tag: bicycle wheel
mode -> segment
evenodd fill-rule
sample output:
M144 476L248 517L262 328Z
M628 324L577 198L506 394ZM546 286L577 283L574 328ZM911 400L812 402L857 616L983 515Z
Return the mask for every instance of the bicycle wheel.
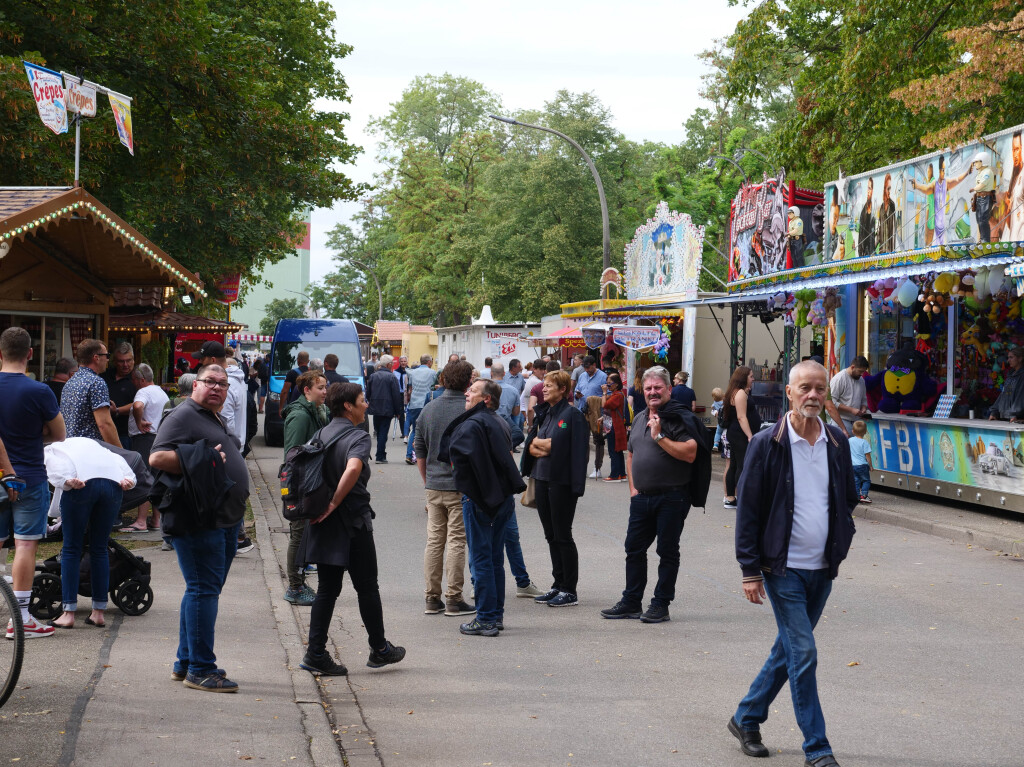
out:
M0 627L7 632L5 641L0 642L0 708L4 705L14 690L20 674L24 649L24 639L21 615L13 590L4 577L0 575Z

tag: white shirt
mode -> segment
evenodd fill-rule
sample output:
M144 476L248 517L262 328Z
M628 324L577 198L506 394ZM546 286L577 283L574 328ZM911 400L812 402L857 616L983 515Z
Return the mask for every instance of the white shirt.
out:
M68 479L78 479L85 481L96 479L108 479L119 483L124 479L130 479L133 488L136 480L135 474L122 457L108 450L93 439L82 437L73 437L58 443L53 443L44 447L44 459L49 483L60 490Z
M241 368L236 365L230 365L225 368L229 383L229 387L220 414L229 430L239 441L239 449L244 448L246 434L247 414L247 389Z
M156 433L162 416L164 406L168 403L169 399L167 395L160 386L152 384L137 390L134 402L143 404L143 411L142 420L150 422L149 433ZM137 424L133 413L128 418L128 427L129 435L136 436L142 433Z
M529 409L529 402L532 388L539 382L542 380L531 373L529 377L525 379L523 388L520 397L520 403L521 411L524 415Z
M829 478L826 427L819 417L819 435L813 445L797 434L792 425L791 413L786 416L793 460L794 482L794 503L792 528L788 552L787 568L810 570L824 569L827 565L825 557L829 526Z

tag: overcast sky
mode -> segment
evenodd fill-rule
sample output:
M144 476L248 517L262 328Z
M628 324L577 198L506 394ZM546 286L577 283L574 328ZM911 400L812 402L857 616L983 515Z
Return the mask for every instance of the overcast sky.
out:
M337 38L355 49L340 65L350 91L348 140L364 149L354 165L345 167L346 174L356 181L371 182L378 169L374 138L365 132L368 119L385 114L416 75L449 73L475 79L500 97L506 111L541 107L561 89L595 93L614 116L614 125L630 139L677 143L683 138L683 121L702 103L697 94L705 67L696 55L730 33L746 10L729 6L726 0L662 0L634 3L600 0L489 2L391 0L387 3L346 0L331 0L337 15ZM356 203L315 210L312 217L311 279L318 280L332 269L326 234L358 209Z

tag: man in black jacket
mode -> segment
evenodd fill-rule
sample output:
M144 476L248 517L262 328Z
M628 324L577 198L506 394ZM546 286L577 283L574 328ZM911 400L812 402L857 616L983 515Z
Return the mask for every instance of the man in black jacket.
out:
M496 412L501 396L501 387L493 381L481 378L466 390L466 412L451 423L442 437L437 459L451 463L456 487L463 495L463 512L475 583L477 616L472 622L460 624L460 632L469 635L496 636L503 628L504 592L504 549L506 528L514 509L514 494L524 491L526 486L512 456L512 445L509 428Z
M404 409L404 399L397 380L392 370L393 357L385 354L381 359L376 372L366 380L365 394L369 407L369 412L373 417L373 423L377 445L375 453L375 463L380 464L387 464L386 450L391 424L394 417L403 415Z
M752 604L761 604L767 593L780 629L769 657L727 726L747 756L767 757L770 751L761 743L760 726L768 717L770 705L788 680L791 689L796 718L804 737L805 767L838 767L826 736L816 681L816 650L813 631L822 613L841 562L846 558L855 530L851 512L860 500L855 487L848 440L836 426L826 426L820 417L825 404L828 380L825 368L815 361L804 361L793 367L786 390L793 409L770 430L762 431L751 440L738 490L736 553L742 569L744 595Z
M680 539L691 504L704 506L710 479L710 447L706 430L689 409L671 399L671 380L665 367L656 366L646 370L641 383L648 407L635 415L629 439L626 465L631 495L629 520L625 542L626 562L626 586L618 604L601 612L603 617L611 619L637 618L646 623L670 621L668 606L673 599L680 562ZM647 551L656 538L659 558L658 579L648 610L641 612L647 579Z

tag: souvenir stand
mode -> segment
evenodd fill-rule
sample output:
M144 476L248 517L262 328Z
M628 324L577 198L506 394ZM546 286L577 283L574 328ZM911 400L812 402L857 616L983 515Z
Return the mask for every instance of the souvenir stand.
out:
M995 134L960 149L935 153L826 184L825 262L741 280L737 285L748 297L768 295L770 305L789 307L788 321L798 326L824 312L826 333L826 363L831 375L848 366L856 355L869 361L867 426L874 468L871 481L880 485L1024 512L1024 425L987 419L1007 373L1006 352L1024 343L1019 284L1013 278L1024 261L1024 169L1019 128Z

